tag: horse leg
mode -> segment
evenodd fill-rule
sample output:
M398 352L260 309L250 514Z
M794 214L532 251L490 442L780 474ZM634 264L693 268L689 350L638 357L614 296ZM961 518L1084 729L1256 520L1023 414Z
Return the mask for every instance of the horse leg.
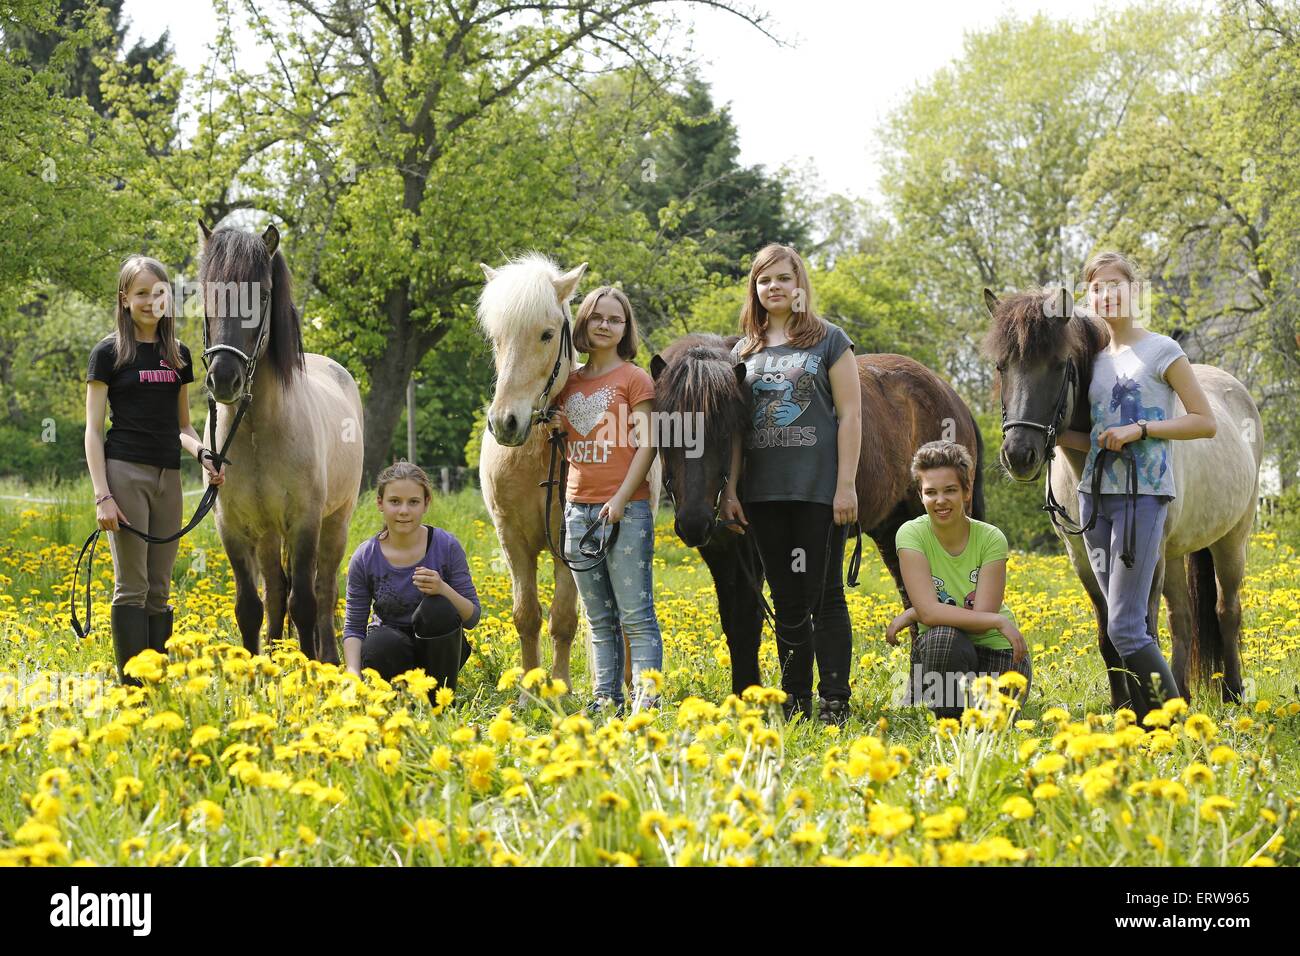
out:
M570 676L570 663L572 642L577 629L578 617L577 613L578 593L572 572L559 559L552 556L555 586L548 617L549 627L554 649L552 673L571 689ZM630 660L629 656L626 671L630 683Z
M512 584L512 617L521 644L521 665L526 673L541 665L539 635L541 624L541 608L539 602L536 577L538 562L538 553L530 548L521 540L508 539L502 534L501 541L509 568Z
M1190 642L1192 633L1191 611L1186 581L1186 568L1184 555L1171 559L1167 557L1163 587L1163 593L1168 611L1168 620L1172 646L1171 671L1183 699L1189 700L1191 672L1190 667Z
M319 544L320 523L309 517L306 524L291 532L289 615L298 636L300 649L309 659L316 659L317 600L315 579Z
M1240 636L1241 616L1240 589L1245 575L1247 556L1247 545L1254 518L1253 513L1248 515L1228 534L1210 546L1218 585L1218 601L1215 609L1219 622L1223 658L1222 665L1223 674L1222 699L1226 702L1239 703L1243 696L1243 681L1240 656Z
M749 686L763 684L759 666L759 649L761 641L762 613L757 597L753 593L740 562L750 560L754 579L761 582L762 572L746 541L733 542L725 549L701 549L700 553L713 578L720 620L731 658L731 692L739 696Z
M1087 542L1081 536L1069 538L1066 542L1066 550L1071 563L1093 606L1098 636L1098 645L1106 670L1113 711L1129 705L1131 696L1122 658L1108 638L1108 611L1105 594L1088 559Z
M269 531L259 540L257 547L257 557L265 589L265 606L267 621L267 641L268 647L283 637L286 609L287 581L282 564L282 539L278 533Z
M263 615L263 604L258 593L256 570L256 543L238 536L222 534L222 538L235 580L235 615L244 647L251 654L257 654L259 649L259 638Z
M315 592L317 607L317 619L315 631L317 659L326 663L339 664L339 657L335 629L335 617L338 599L338 571L347 543L348 529L352 508L342 508L324 519L320 530L316 569Z

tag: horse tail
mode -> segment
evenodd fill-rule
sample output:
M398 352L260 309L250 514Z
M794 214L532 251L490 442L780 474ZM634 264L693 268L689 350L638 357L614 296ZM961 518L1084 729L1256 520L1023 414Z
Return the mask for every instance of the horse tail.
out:
M1193 680L1203 685L1208 685L1215 670L1222 666L1224 659L1223 638L1216 610L1217 600L1217 586L1213 558L1209 549L1204 548L1188 554L1187 577L1191 614L1191 634L1189 662Z
M971 510L971 517L982 521L985 517L984 484L984 445L980 428L977 422L972 415L972 424L974 428L976 449Z

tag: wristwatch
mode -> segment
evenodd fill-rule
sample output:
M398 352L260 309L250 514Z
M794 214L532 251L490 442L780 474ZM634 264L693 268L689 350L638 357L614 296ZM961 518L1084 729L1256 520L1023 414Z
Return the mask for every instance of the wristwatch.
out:
M1148 438L1148 420L1144 419L1140 419L1135 422L1141 427L1141 436L1144 441Z

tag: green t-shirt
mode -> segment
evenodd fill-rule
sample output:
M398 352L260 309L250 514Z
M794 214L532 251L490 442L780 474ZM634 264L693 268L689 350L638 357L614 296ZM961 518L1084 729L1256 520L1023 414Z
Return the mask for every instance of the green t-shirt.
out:
M896 533L896 548L920 551L927 557L939 602L964 608L968 596L973 600L980 568L986 563L1008 558L1008 545L1004 533L994 525L971 518L967 547L959 556L953 556L944 549L932 531L930 515L924 514L903 524ZM1010 648L1010 642L995 628L980 634L968 634L973 644L998 649ZM1016 619L1004 600L999 612L1015 624ZM918 633L923 633L929 628L918 622Z

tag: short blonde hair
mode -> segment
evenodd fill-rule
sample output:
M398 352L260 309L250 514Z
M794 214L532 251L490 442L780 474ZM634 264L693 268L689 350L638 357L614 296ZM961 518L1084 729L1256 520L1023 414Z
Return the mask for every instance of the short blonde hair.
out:
M957 443L946 440L935 440L922 445L915 453L910 468L911 477L919 486L922 472L949 466L955 470L963 493L971 491L974 468L974 461L968 449Z
M625 332L617 347L617 354L626 361L634 361L639 348L639 340L633 308L627 296L622 290L612 286L602 286L590 292L584 299L580 306L574 323L573 338L574 347L581 353L589 353L591 349L590 339L587 334L587 325L601 298L607 296L614 298L622 308L626 319Z

